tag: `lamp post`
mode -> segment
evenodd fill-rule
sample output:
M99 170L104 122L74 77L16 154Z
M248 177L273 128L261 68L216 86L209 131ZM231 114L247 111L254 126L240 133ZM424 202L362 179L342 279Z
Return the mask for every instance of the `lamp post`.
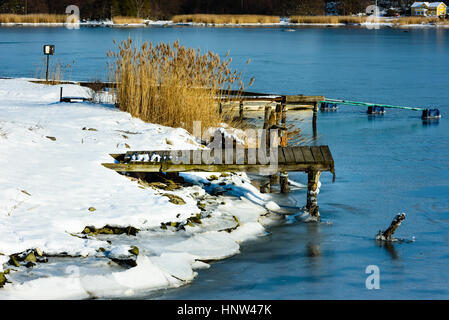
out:
M55 51L55 46L53 45L44 45L43 49L44 53L47 57L46 74L46 82L48 82L48 78L49 64L49 57L50 55L54 55Z

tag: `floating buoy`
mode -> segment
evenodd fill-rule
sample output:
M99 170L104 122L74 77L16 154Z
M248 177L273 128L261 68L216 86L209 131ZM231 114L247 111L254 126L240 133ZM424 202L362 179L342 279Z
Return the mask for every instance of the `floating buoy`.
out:
M338 107L337 103L323 102L321 102L320 107L321 110L326 111L334 111L338 109Z
M422 112L422 119L424 120L437 119L441 118L441 114L439 110L440 109L424 109Z
M385 112L385 108L380 106L375 106L376 105L372 106L368 106L368 109L367 113L370 114L384 114Z

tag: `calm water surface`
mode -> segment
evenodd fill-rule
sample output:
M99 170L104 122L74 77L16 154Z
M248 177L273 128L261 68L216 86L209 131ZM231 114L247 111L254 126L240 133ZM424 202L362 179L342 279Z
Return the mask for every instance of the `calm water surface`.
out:
M359 28L305 28L286 33L282 29L234 28L179 28L116 29L112 28L82 28L76 31L59 28L0 28L0 77L35 77L40 64L42 45L46 43L56 44L57 59L72 64L71 73L65 75L75 80L103 79L107 50L113 46L112 41L126 39L129 35L138 43L148 40L155 42L180 40L184 45L209 49L224 55L229 49L236 68L244 69L247 77L257 77L253 90L290 94L299 93L324 95L328 97L419 107L438 106L444 115L440 122L428 124L423 123L418 112L388 109L383 117L367 117L365 108L343 106L336 112L318 114L318 144L329 144L336 163L337 179L334 185L330 174L323 174L321 192L318 199L323 220L332 224L305 224L297 222L271 229L268 236L242 247L242 254L213 264L209 270L201 271L193 284L183 288L155 293L146 298L193 299L417 299L449 299L449 287L449 29L392 29L370 30ZM398 243L382 247L373 240L378 230L386 228L397 212L406 212L407 218L397 233L398 237L417 240L412 243ZM366 290L365 285L365 267L376 264L380 269L380 290ZM305 191L290 194L301 207L305 201ZM311 135L310 118L308 114L301 126L305 135ZM292 174L295 180L306 183L305 174Z

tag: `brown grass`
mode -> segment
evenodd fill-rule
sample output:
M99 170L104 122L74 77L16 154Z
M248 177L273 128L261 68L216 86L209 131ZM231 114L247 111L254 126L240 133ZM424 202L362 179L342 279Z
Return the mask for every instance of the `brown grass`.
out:
M360 24L366 22L368 18L367 16L291 16L289 21L293 23L310 24L340 24L338 23L347 24ZM377 19L380 22L390 22L399 25L422 24L436 23L439 24L449 24L449 20L445 20L434 17L403 17L390 19L386 19L381 17Z
M198 50L181 46L178 41L171 44L161 43L155 46L151 43L146 42L138 48L134 47L131 38L118 44L118 52L109 51L107 56L113 59L111 66L111 74L117 84L115 90L117 103L120 109L147 122L160 124L173 127L181 127L193 132L193 121L201 121L203 131L210 127L218 127L225 121L226 115L220 114L216 98L220 95L222 89L243 89L242 74L230 69L231 60L227 55L223 60L216 54L210 51L203 54Z
M116 16L112 18L113 23L116 24L141 24L143 23L143 19L141 18L125 16Z
M435 17L401 17L397 19L392 20L396 23L400 25L420 24L424 24L441 22L443 21Z
M26 15L12 14L0 14L0 23L66 23L67 15L47 14L30 14Z
M349 24L359 24L367 21L367 16L360 16L362 17L356 16L291 16L289 21L293 23L312 24L336 24L340 23Z
M280 17L276 16L258 15L237 15L225 14L221 15L209 14L193 14L189 15L177 15L171 18L174 23L185 23L192 22L196 23L219 24L255 24L260 23L264 24L271 23L280 23Z

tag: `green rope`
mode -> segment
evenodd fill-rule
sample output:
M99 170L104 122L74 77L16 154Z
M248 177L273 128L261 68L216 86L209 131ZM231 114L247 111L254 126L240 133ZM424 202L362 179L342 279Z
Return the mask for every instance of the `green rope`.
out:
M402 106L398 106L381 104L377 104L362 102L353 101L345 100L331 99L327 99L323 101L319 101L322 102L335 103L347 105L362 106L376 106L388 108L403 109L407 110L420 111L427 110L424 108L406 107Z

